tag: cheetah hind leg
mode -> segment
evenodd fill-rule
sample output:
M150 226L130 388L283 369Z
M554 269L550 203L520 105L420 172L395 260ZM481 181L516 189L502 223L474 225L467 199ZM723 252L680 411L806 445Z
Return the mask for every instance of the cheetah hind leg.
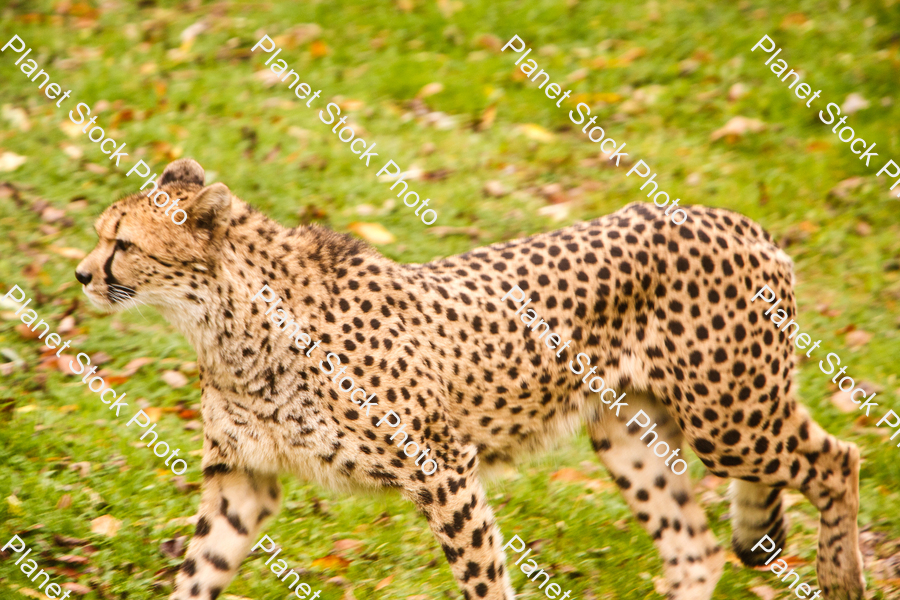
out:
M663 560L665 577L668 585L668 597L672 600L709 600L723 571L724 555L708 526L705 513L694 500L691 481L687 473L677 475L664 464L666 455L660 458L652 451L658 442L665 442L672 450L682 447L683 436L676 423L670 418L662 405L651 394L628 390L629 404L635 408L628 415L640 408L657 423L657 429L640 440L643 430L632 424L631 429L626 428L625 414L618 418L603 406L588 406L587 429L596 453L612 475L639 522L651 536Z
M732 548L744 565L754 567L764 565L770 554L759 549L754 552L752 548L765 536L774 541L777 548L784 548L787 536L787 522L782 506L782 490L757 483L733 479L730 485L732 532Z

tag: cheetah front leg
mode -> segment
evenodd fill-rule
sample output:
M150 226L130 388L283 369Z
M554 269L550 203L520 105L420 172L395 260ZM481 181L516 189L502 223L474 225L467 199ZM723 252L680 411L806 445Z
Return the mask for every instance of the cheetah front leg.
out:
M204 484L195 535L189 545L184 562L176 579L176 588L169 600L214 600L230 582L259 532L264 521L277 511L280 498L280 487L276 475L256 473L233 468L221 463L208 466L204 469Z
M459 586L467 600L513 600L514 594L505 565L502 537L478 476L476 450L469 446L460 456L456 469L443 467L426 479L426 483L405 493L425 516L433 533L441 545Z

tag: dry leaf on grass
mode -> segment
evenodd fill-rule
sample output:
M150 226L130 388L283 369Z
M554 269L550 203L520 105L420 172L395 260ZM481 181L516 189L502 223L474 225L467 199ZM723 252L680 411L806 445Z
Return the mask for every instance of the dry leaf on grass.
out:
M860 329L848 332L845 339L848 346L853 347L861 347L866 345L872 338L872 334Z
M394 579L394 575L390 575L378 583L375 587L375 591L381 590L389 585Z
M569 468L563 468L551 474L550 480L568 482L578 482L591 480L590 478L575 469Z
M331 569L342 569L346 568L350 565L350 561L339 556L330 554L312 561L312 565L317 567Z
M172 370L167 370L161 375L161 379L171 387L177 389L186 386L190 381L180 372Z
M385 228L380 224L376 223L358 222L348 224L347 229L361 237L367 241L374 244L386 244L395 242L395 237Z
M527 123L529 124L523 124L517 125L516 129L529 138L541 142L548 142L552 141L556 138L553 133L537 124Z
M416 95L417 98L422 98L434 95L443 91L444 87L443 83L436 82L432 82L422 87Z
M65 589L79 595L85 595L91 592L91 588L78 583L70 582L61 585Z
M428 228L427 233L442 238L451 235L466 235L475 240L483 237L487 237L487 233L473 226L467 227L438 226Z
M80 249L67 247L57 247L51 245L48 249L53 252L68 259L77 260L82 260L86 255L86 253ZM58 211L63 213L63 217L66 215L63 211Z
M27 161L27 157L16 154L12 152L3 152L0 156L0 172L9 172L17 169Z
M832 394L830 401L840 411L844 413L850 413L856 411L857 405L852 401L848 392L840 391Z
M121 522L110 515L106 515L96 518L91 521L91 532L108 537L114 537L121 526Z
M774 600L777 593L776 590L768 586L763 585L759 586L751 587L750 590L755 594L762 600Z
M155 359L147 357L140 357L132 360L127 364L121 374L127 377L133 376L142 367L155 361Z
M857 93L852 93L847 96L844 102L840 107L842 114L851 114L867 108L871 105L864 97Z
M342 539L334 542L334 552L343 552L356 549L364 545L362 541L354 539Z
M489 180L483 185L483 190L487 195L495 197L501 197L509 193L505 186L501 182L494 180Z
M725 136L730 141L742 136L747 133L756 133L765 130L766 124L759 120L740 116L736 116L731 119L721 128L714 131L710 137L711 141L715 141Z

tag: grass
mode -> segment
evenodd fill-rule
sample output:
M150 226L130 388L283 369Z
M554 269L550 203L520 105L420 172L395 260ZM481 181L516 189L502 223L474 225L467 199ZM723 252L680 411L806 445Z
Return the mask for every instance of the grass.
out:
M641 198L637 179L606 165L568 116L572 98L558 108L534 85L515 76L515 55L495 49L516 34L527 42L538 65L591 105L608 134L653 168L662 187L685 202L724 207L748 214L780 239L796 262L800 324L822 347L815 356L838 352L850 375L882 386L880 410L898 406L900 226L888 179L861 163L763 64L765 57L749 49L766 33L784 49L780 55L822 94L814 108L858 92L872 104L848 119L860 136L876 143L881 161L898 151L898 109L893 97L900 62L894 2L689 2L609 3L594 0L526 3L401 0L394 4L370 2L151 2L37 2L7 2L0 25L3 43L17 33L34 49L31 56L73 95L58 109L15 67L9 50L0 55L0 104L27 112L28 132L5 120L0 149L28 158L21 167L3 175L20 193L0 201L0 282L4 291L18 283L55 329L68 313L76 319L73 350L110 355L103 368L117 374L135 357L156 359L117 386L137 405L197 409L200 401L192 349L151 309L108 316L89 307L71 276L76 262L50 248L93 248L92 220L114 199L135 190L140 183L112 165L84 135L70 137L60 126L78 102L90 104L100 125L158 172L175 156L192 156L238 195L288 226L314 219L342 232L354 221L377 221L397 238L379 249L396 261L419 262L604 214ZM39 342L22 338L8 314L0 321L0 347L25 365L1 380L0 538L25 531L41 567L54 566L57 580L89 586L88 598L163 598L179 561L160 552L162 541L189 534L200 494L176 487L168 470L84 385L52 368L40 370ZM651 598L662 567L650 542L595 461L583 434L491 482L489 490L503 534L541 543L535 559L577 598ZM322 598L457 598L450 571L425 522L396 496L344 496L287 480L285 508L267 530ZM898 452L870 420L841 412L829 401L834 390L813 359L800 363L799 394L825 428L863 449L861 526L891 541L900 537ZM299 35L280 41L281 55L321 96L318 109L337 96L360 101L347 112L377 146L378 159L367 169L285 85L268 87L256 76L266 58L246 53L264 32L277 39L291 29ZM389 157L406 169L416 166L433 176L412 184L439 211L439 226L476 227L483 237L432 234L374 174ZM284 598L286 591L258 557L248 559L227 593L254 598ZM200 436L175 412L164 412L157 426L166 441L191 457L186 483L198 483ZM805 560L803 580L814 579L816 518L807 502L796 504L789 551ZM729 563L714 597L750 600L759 584L782 590L772 576ZM723 483L704 478L701 497L719 541L730 537ZM415 94L432 81L443 83L443 91L423 99L425 110L453 115L456 125L442 130L415 118ZM709 135L737 114L766 122L763 132L712 142ZM558 223L537 212L547 204L540 189L558 183L572 204ZM341 566L312 565L344 538L362 541ZM27 581L7 557L0 562L0 586L11 591ZM109 514L123 523L114 538L91 534L91 519ZM173 390L159 378L164 370L184 371L192 385ZM539 598L541 592L514 569L513 580L521 598ZM526 137L517 126L531 122L554 134L548 143ZM850 326L873 334L867 343L852 348L845 335ZM38 214L44 200L69 218L50 224ZM851 176L865 179L843 198L828 192ZM513 193L497 198L481 192L486 181L497 180ZM870 577L871 598L887 598L898 591ZM182 31L202 20L208 27L190 43L181 42ZM561 467L577 468L588 481L551 478ZM91 545L61 546L53 535L87 539ZM320 26L307 40L294 28L306 22ZM493 124L481 131L472 126L495 109ZM740 82L746 94L729 100L729 89ZM66 554L90 557L87 564L59 559ZM692 455L692 474L697 481L705 475ZM69 467L89 461L89 473ZM82 151L73 159L63 146Z

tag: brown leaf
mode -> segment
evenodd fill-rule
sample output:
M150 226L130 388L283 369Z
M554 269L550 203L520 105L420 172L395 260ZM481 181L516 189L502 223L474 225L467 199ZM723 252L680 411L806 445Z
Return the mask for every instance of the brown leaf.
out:
M334 548L335 552L343 552L356 549L364 545L363 541L352 539L342 539L334 542Z
M762 585L760 586L751 587L750 590L755 594L762 600L774 600L777 594L776 590L768 586Z
M380 224L376 223L356 222L348 224L347 229L361 237L367 241L374 244L386 244L395 242L395 237L385 228Z
M381 580L374 588L377 591L382 589L388 586L394 579L394 575L393 574Z
M63 555L55 558L56 560L67 564L71 564L84 565L89 563L89 558L81 556L75 555Z
M81 477L86 477L90 474L91 468L91 462L83 461L70 464L69 467L72 470L78 472Z
M422 87L416 95L417 98L423 98L437 94L444 90L444 85L439 82L432 82Z
M89 544L88 540L84 539L54 534L54 543L59 546L72 547L85 546Z
M853 331L848 332L845 339L846 343L851 347L861 347L866 345L872 338L872 334L858 329Z
M171 370L167 370L161 375L161 379L171 387L177 389L186 386L189 382L187 378L180 372Z
M495 103L485 108L480 118L476 128L479 131L484 131L490 128L494 122L497 110Z
M146 357L142 357L131 360L126 366L121 375L130 377L137 373L140 368L155 361L155 359Z
M468 227L438 226L428 228L427 232L431 235L434 235L441 238L451 235L466 235L475 240L487 236L487 233L474 226Z
M722 127L714 131L710 136L710 141L715 141L725 136L729 141L733 141L747 133L756 133L762 131L766 128L766 124L759 120L740 116L736 116L731 119Z
M91 532L108 537L114 537L121 526L121 522L110 515L104 515L91 520Z
M72 503L72 499L70 494L65 494L61 496L57 504L57 508L61 510L69 507Z
M185 550L185 544L186 536L177 536L177 537L163 541L160 546L161 552L165 555L171 558L177 558L183 555Z
M41 335L41 331L32 331L30 327L23 323L18 325L14 328L19 335L24 338L30 340L37 339Z
M839 199L846 199L850 194L852 192L858 189L866 182L866 178L862 177L853 177L841 181L832 188L828 193L828 195Z
M563 468L553 473L550 478L555 481L572 482L588 481L591 479L575 469L569 468Z
M509 193L505 186L499 181L491 180L484 183L483 190L487 195L495 197L500 197L504 196Z
M85 595L93 591L88 587L77 583L71 582L63 583L61 587L74 593L80 595Z
M830 399L832 404L842 413L850 413L857 410L857 405L851 400L849 392L838 391L832 395Z
M159 421L163 414L164 410L160 407L148 407L143 409L144 412L148 417L151 423L155 423Z
M337 555L328 554L327 556L316 559L312 561L312 565L317 567L329 569L343 569L348 567L352 562Z

